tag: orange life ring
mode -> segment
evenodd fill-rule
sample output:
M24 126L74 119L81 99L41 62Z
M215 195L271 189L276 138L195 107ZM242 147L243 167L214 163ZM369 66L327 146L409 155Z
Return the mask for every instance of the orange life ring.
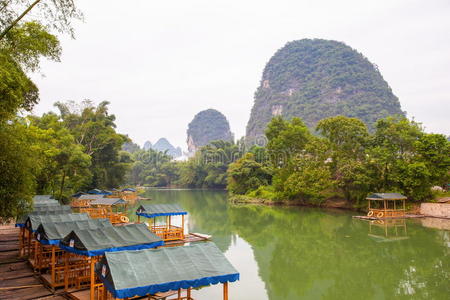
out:
M120 221L123 223L128 223L129 222L129 218L125 216L120 216Z
M378 218L382 218L384 216L384 212L381 211L377 213L376 217Z
M374 212L372 210L368 212L367 215L369 217L373 216Z

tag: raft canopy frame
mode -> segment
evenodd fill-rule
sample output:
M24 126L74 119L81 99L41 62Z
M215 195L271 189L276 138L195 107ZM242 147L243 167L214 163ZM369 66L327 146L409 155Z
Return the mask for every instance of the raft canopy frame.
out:
M178 291L180 297L181 289L187 289L187 297L182 299L191 299L191 289L220 283L224 284L224 300L228 299L228 282L233 282L239 280L240 275L214 243L210 242L204 242L182 247L176 247L162 248L154 250L128 251L112 253L107 253L96 265L95 272L112 296L120 299L151 295L161 292L166 292L170 290Z
M39 270L49 268L47 275L42 273L41 277L48 285L54 289L58 287L64 286L64 256L63 251L58 247L60 240L69 234L72 230L91 229L91 230L99 228L112 227L112 225L108 219L88 219L88 220L47 223L41 223L35 233L37 242L34 254L34 269Z
M119 251L148 249L163 246L164 242L150 231L144 224L130 224L130 225L106 227L93 230L75 230L68 234L60 243L60 248L66 251L64 255L64 270L65 290L68 290L70 282L78 281L76 287L80 288L82 284L89 284L90 292L90 299L94 299L96 293L102 288L103 284L96 282L94 267L98 257L106 253ZM82 278L78 278L77 272L81 271L88 276ZM78 264L68 263L78 258Z
M156 235L160 237L165 241L177 240L181 240L185 238L184 231L184 217L188 213L177 204L142 204L137 208L136 214L138 217L138 223L140 223L140 216L153 219L153 225L149 225L149 227ZM172 225L172 216L176 216L180 214L182 218L181 223L181 227L176 226ZM166 223L162 225L156 225L156 218L166 216Z
M405 216L406 212L406 203L407 197L401 194L397 193L373 193L366 198L368 201L368 216L379 218L384 218L401 217ZM400 202L398 207L397 203L398 200Z
M126 214L126 206L128 202L121 198L100 198L90 202L89 207L80 208L80 212L84 212L89 214L91 218L97 219L100 218L107 218L114 224L124 223L128 223L129 220ZM124 212L120 212L118 208L120 206L125 207Z

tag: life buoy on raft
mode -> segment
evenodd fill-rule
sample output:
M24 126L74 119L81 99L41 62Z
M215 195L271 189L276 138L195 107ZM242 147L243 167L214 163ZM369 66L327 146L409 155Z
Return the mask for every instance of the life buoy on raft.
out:
M374 212L373 211L369 211L367 214L368 217L374 216L373 215Z
M384 216L384 212L381 212L381 211L377 213L376 217L378 218L382 218Z
M129 222L129 218L125 216L120 216L120 221L123 223L128 223Z

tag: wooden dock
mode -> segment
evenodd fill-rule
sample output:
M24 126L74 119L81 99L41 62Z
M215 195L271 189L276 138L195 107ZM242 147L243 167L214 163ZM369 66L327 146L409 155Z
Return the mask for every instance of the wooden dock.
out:
M14 225L2 225L0 228L0 299L19 299L23 300L34 299L44 299L55 300L66 299L61 295L55 295L49 290L43 286L41 282L35 274L25 258L20 258L18 250L19 248L18 239L19 229L14 227Z

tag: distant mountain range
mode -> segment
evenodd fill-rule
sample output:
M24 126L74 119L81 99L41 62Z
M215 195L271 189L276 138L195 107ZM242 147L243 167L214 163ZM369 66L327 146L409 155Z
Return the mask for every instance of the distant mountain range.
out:
M150 141L146 141L144 144L143 149L146 150L152 149L158 151L163 152L167 151L167 154L175 158L182 156L182 149L179 147L175 147L165 138L161 138L154 144L153 145Z

